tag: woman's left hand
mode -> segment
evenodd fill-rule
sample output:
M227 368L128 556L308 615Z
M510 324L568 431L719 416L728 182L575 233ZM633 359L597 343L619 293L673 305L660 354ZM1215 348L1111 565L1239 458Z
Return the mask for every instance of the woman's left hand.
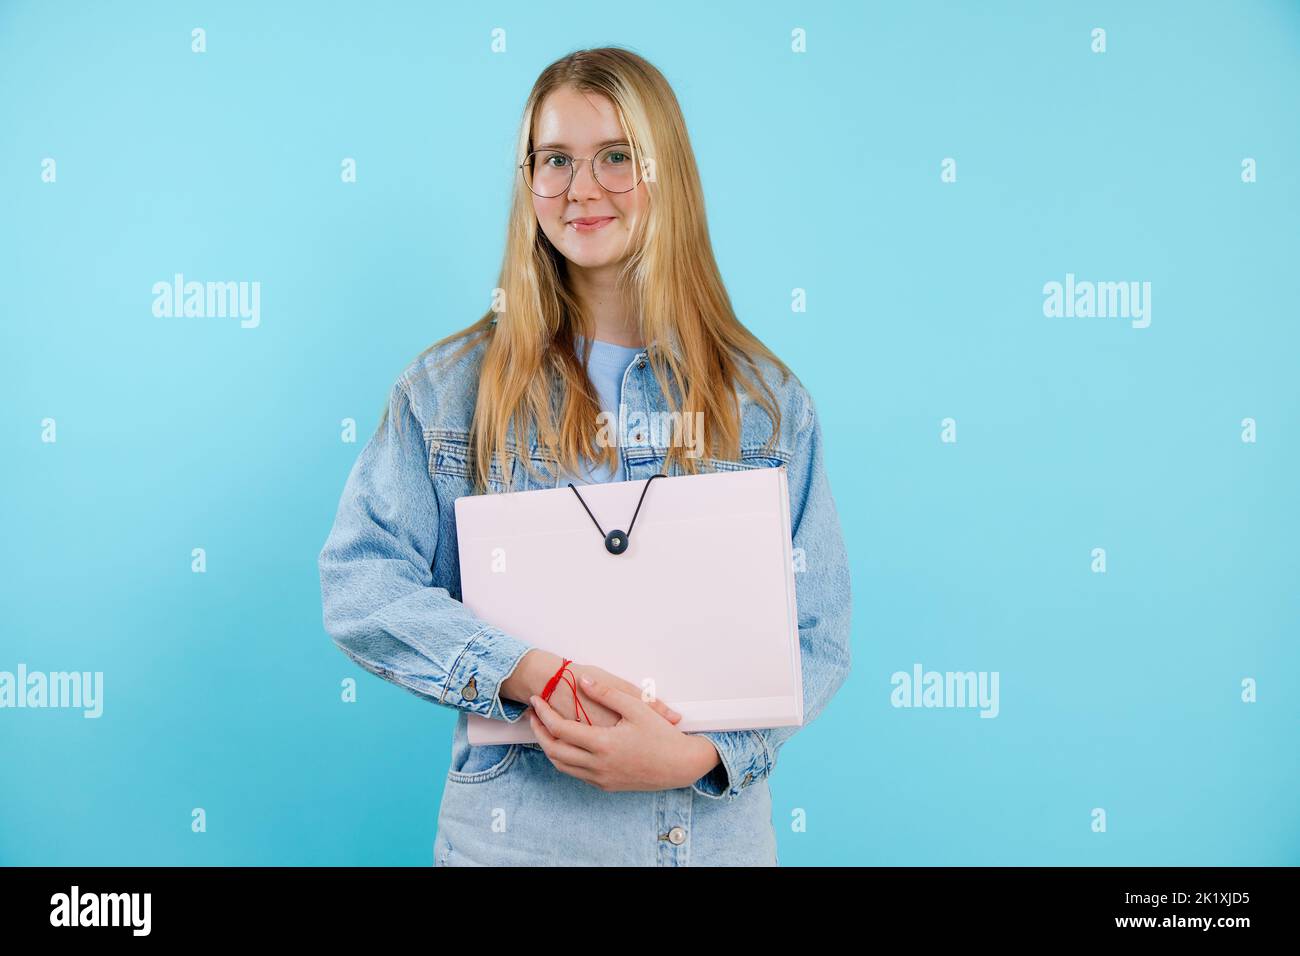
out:
M564 718L536 694L529 699L534 712L528 718L541 747L556 768L605 791L655 791L689 786L716 766L720 758L714 745L705 737L683 733L640 698L598 681L582 677L582 691L597 702L622 716L617 725L599 728Z

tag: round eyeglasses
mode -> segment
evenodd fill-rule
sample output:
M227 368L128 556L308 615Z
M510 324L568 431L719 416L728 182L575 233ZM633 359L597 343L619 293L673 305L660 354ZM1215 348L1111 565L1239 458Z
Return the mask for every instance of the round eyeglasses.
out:
M578 163L590 161L593 176L598 184L607 191L617 193L627 192L634 188L640 181L633 152L629 144L621 143L604 147L592 159L576 158L555 149L542 149L531 152L519 166L526 184L533 193L542 198L555 198L570 190Z

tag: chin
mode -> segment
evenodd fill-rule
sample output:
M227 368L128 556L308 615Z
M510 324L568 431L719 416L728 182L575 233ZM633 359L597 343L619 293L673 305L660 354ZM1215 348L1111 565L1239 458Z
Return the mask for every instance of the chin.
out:
M590 250L576 250L561 248L561 251L570 262L579 267L589 269L597 268L617 263L619 260L618 256L611 253L594 253Z

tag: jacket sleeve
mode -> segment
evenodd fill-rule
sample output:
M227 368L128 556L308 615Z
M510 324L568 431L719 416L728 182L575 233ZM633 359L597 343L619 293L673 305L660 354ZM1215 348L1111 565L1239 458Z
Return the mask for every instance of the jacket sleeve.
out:
M493 718L517 721L528 705L500 697L500 686L512 673L530 646L476 617L444 588L432 584L432 565L438 542L439 506L431 480L422 426L415 416L404 378L392 388L385 419L361 452L346 481L331 532L318 558L325 630L340 649L359 666L432 702Z
M805 726L818 716L846 679L850 669L851 594L848 561L839 520L824 467L820 424L810 397L797 435L788 469L788 486L790 497ZM745 787L771 773L780 747L801 727L701 733L716 746L722 761L692 786L696 793L709 797L734 801Z

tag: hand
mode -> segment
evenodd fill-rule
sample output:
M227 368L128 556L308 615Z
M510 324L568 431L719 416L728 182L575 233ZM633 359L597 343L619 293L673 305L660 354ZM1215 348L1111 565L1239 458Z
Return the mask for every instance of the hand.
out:
M621 717L618 713L593 701L587 693L581 689L580 678L585 675L635 696L641 697L641 689L630 682L593 665L570 663L566 672L556 686L549 703L553 709L569 720L579 720L573 691L569 684L569 678L579 683L579 699L587 716L595 726L614 726ZM501 686L501 696L525 704L534 693L540 693L548 679L555 673L563 659L555 654L531 648L511 676ZM647 703L667 721L676 725L682 716L659 699Z
M620 713L592 699L589 691L581 681L585 675L598 685L614 687L627 694L641 699L641 689L632 683L593 665L571 663L552 694L549 706L568 720L580 720L572 691L567 678L571 671L573 680L578 684L579 696L584 712L594 726L612 727L621 719ZM681 715L657 698L647 705L664 720L673 725L681 721Z
M606 709L617 713L620 719L612 726L593 726L567 719L539 697L533 696L529 721L542 749L557 769L607 792L634 790L649 791L687 787L709 772L720 760L717 750L708 738L682 733L636 695L585 674L579 679L582 693Z

